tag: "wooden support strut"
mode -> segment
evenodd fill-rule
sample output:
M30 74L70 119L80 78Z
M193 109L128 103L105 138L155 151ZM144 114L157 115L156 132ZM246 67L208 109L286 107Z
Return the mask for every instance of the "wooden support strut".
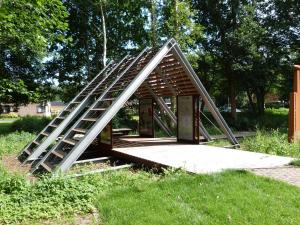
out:
M288 138L289 142L293 142L298 141L300 140L300 66L295 64L294 69L294 83L293 92L290 93L290 100L289 119L288 134Z

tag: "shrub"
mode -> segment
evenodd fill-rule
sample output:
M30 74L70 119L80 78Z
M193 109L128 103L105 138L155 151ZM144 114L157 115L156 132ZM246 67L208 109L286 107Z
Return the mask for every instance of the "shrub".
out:
M18 120L13 122L11 127L12 131L23 131L33 133L40 132L51 120L51 118L45 117L29 116L25 116L27 117L22 117L22 118Z
M11 112L7 114L2 114L0 115L0 119L13 118L18 118L18 114L13 112Z
M288 140L287 135L286 133L282 133L278 130L266 131L262 131L258 130L256 134L257 135L253 137L245 138L242 142L242 148L243 148L250 151L260 152L277 155L283 155L288 156L299 157L300 155L300 143L289 143Z

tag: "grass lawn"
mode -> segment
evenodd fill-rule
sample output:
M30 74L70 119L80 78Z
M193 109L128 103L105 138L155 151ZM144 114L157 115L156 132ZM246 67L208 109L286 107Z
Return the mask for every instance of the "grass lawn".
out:
M170 175L159 181L153 182L141 182L123 187L114 187L109 192L105 192L99 195L97 199L96 204L102 217L104 224L175 224L300 224L300 203L299 188L286 185L286 184L255 176L249 173L241 171L231 171L213 175L198 175L176 174Z
M12 123L7 122L9 123L5 122L0 122L0 135L4 134L8 134L10 132L11 124Z
M45 176L33 182L27 180L24 175L11 173L7 169L0 165L0 224L42 224L46 222L52 224L71 224L79 217L91 216L91 212L98 211L100 220L93 223L96 224L204 224L300 224L300 188L276 181L261 177L242 171L229 171L212 175L193 175L180 172L167 171L161 175L141 170L125 170L108 173L91 175L79 178L66 179L63 175L55 180ZM35 135L28 132L15 132L11 133L7 131L0 134L0 156L18 153ZM5 131L7 125L0 124L0 130ZM275 142L271 139L268 143ZM267 139L256 139L266 141Z

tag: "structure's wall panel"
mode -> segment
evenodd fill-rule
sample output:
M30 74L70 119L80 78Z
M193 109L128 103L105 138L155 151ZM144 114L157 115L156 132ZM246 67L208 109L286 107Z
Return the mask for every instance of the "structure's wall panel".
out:
M185 140L192 141L194 140L193 131L193 97L191 96L178 96L178 139L181 140Z
M145 137L154 137L154 128L153 109L153 99L149 99L151 98L147 99L140 99L139 106L139 132L140 136Z
M294 89L292 93L290 95L290 101L289 120L289 126L288 131L289 141L296 141L300 140L300 66L295 66L294 75Z
M198 120L199 114L198 115L199 107L199 100L198 96L178 96L177 99L177 120L178 118L177 127L177 138L179 142L184 142L199 143L199 118Z

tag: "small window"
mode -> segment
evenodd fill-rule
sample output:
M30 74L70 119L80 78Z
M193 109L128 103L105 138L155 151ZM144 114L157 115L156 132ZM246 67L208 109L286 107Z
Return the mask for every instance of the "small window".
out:
M37 107L37 113L44 113L45 111L45 106L39 105Z

